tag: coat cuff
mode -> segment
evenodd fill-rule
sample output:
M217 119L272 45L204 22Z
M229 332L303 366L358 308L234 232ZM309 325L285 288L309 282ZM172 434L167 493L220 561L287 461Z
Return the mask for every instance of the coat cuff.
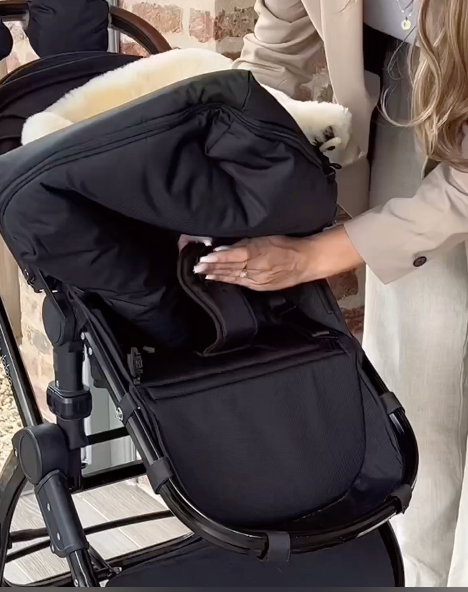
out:
M425 265L428 261L448 252L462 242L468 240L468 174L454 171L449 165L439 164L424 180L413 198L393 199L383 206L372 210L355 219L345 223L345 228L352 243L363 259L384 284L390 283Z
M388 220L383 220L378 211L372 210L365 214L346 222L344 226L348 236L354 247L370 269L384 284L388 284L408 274L415 269L414 262L419 256L402 248L400 235L397 230L389 233Z

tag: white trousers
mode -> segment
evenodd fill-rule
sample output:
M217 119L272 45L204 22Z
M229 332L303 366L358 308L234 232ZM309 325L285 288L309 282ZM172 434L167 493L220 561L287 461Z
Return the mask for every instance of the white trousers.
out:
M420 471L412 503L406 514L396 519L394 524L405 561L407 586L429 587L468 586L468 473L465 469L468 428L466 353L468 321L468 269L466 247L462 245L447 255L426 265L408 276L386 287L369 271L367 282L364 348L389 388L394 391L404 406L417 436L420 453ZM393 197L412 197L420 181L421 162L416 153L411 130L394 128L381 117L378 123L371 177L371 205L378 205ZM406 118L408 113L408 88L405 81L400 81L391 96L389 108L393 117ZM385 85L391 85L392 81L388 75Z
M468 431L465 362L468 320L468 272L465 248L458 248L442 259L428 264L425 269L389 286L384 286L370 273L367 285L366 310L365 349L389 388L395 392L404 406L417 437L420 453L420 469L412 503L406 514L394 522L405 560L408 586L435 587L468 586L468 475L465 470Z

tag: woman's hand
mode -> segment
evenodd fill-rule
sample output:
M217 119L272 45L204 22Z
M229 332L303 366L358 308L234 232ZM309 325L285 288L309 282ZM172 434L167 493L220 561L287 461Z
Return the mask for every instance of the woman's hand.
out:
M354 268L363 263L362 259L354 248L343 227L338 227L309 238L299 239L280 237L261 238L243 241L229 248L221 247L211 254L200 259L199 264L194 268L195 273L202 274L209 280L235 284L259 291L271 291L285 289L299 284L326 278Z

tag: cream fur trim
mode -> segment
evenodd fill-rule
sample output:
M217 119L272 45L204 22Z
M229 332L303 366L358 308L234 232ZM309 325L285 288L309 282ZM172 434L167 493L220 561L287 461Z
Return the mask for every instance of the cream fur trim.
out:
M81 87L71 91L44 112L35 115L28 119L23 128L22 143L26 144L39 138L118 107L175 83L196 76L231 69L233 61L215 52L201 49L187 49L183 50L173 50L143 59L97 77ZM282 105L292 116L312 143L318 143L326 153L339 147L340 152L349 142L351 127L351 115L347 109L335 104L309 101L301 102L292 99L280 91L265 87Z

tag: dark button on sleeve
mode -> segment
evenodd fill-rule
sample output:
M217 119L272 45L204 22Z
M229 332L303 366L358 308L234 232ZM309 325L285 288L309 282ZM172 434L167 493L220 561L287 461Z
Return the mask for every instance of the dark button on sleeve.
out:
M427 258L423 256L419 256L421 257L416 258L413 263L414 267L418 268L423 266L423 265L427 263Z

